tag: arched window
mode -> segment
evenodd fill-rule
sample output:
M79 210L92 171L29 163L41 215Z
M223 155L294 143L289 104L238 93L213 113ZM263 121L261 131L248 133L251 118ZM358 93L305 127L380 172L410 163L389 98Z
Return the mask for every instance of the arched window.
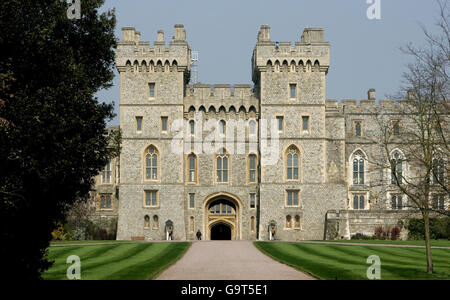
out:
M144 220L144 228L149 228L150 226L150 219L148 215L145 215Z
M226 122L224 120L220 120L219 123L219 133L224 135L226 132Z
M445 181L445 164L444 160L440 157L433 159L432 166L433 164L432 173L432 183L435 184L439 184L443 185Z
M156 215L154 215L153 218L153 229L155 229L159 228L159 217Z
M147 151L145 155L145 161L146 161L145 165L146 173L145 171L145 176L146 180L157 180L158 178L158 153L155 147L151 146L147 149Z
M300 216L298 215L295 216L295 220L294 227L296 228L300 228Z
M195 134L195 123L192 119L189 123L190 129L190 134L193 135Z
M249 157L249 182L256 182L256 155L252 154L250 154Z
M217 182L221 183L225 183L228 182L228 157L225 152L226 151L222 150L217 157L216 163L217 177Z
M287 158L287 179L290 180L298 180L299 178L299 153L298 149L294 146L292 146L288 149Z
M353 159L353 184L355 185L360 184L364 184L365 182L365 161L363 155L360 151L359 151L354 154Z
M290 215L287 215L286 218L286 228L292 228L292 219Z
M403 200L401 195L393 195L391 198L391 209L396 210L402 210L403 206Z
M403 181L403 160L401 154L397 151L396 151L393 156L390 163L391 165L391 184L396 184L397 182L402 185Z
M356 210L361 210L365 209L365 199L364 195L354 195L353 198L353 209Z
M252 232L255 232L255 218L253 215L251 218L251 223L250 227Z
M188 182L193 183L197 182L196 181L197 176L196 175L196 157L193 153L188 156L188 173L189 175Z
M250 120L249 123L249 134L251 135L255 135L256 133L256 122L254 120Z
M355 135L359 137L361 136L362 126L360 121L356 121L355 124Z

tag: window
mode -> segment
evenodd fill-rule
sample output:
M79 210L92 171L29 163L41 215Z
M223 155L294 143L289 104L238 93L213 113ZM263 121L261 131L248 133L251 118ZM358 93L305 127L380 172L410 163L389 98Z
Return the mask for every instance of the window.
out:
M360 184L364 184L365 170L364 171L365 166L365 162L363 158L362 153L358 151L354 156L353 163L353 184L356 185Z
M403 206L403 200L401 195L393 195L391 198L391 209L396 210L402 210Z
M224 153L226 152L222 150L220 154L217 157L216 163L217 177L217 182L220 183L224 183L228 182L228 156Z
M155 147L151 146L147 149L145 156L146 165L145 166L146 170L145 175L146 180L157 180L158 178L158 154Z
M100 206L99 204L100 209L112 209L112 207L111 194L102 194L104 195L100 195Z
M290 98L292 99L296 99L296 84L290 84Z
M161 131L163 132L167 132L168 130L168 118L167 116L163 116L162 118L161 116Z
M153 99L154 97L155 99L155 83L149 83L149 98Z
M290 190L292 191L287 191L286 207L287 206L299 206L299 191L297 190Z
M432 201L432 209L435 210L445 210L445 195L441 194L442 195L437 194L433 194Z
M219 133L223 135L227 134L226 133L226 122L224 120L220 120L219 123Z
M432 172L432 183L435 184L439 184L443 185L445 180L445 164L443 159L441 158L434 158L432 164L433 165Z
M147 215L145 215L144 220L144 228L149 228L150 226L150 217Z
M155 229L159 228L159 217L156 215L154 215L153 218L153 229Z
M284 120L283 116L277 116L276 119L277 117L278 131L281 132L283 131L283 124Z
M189 193L189 208L191 209L195 208L195 194L191 193L190 195Z
M288 149L287 158L287 179L290 180L298 180L299 178L299 153L298 149L294 146L292 146Z
M361 137L362 135L362 121L356 121L354 122L355 136Z
M142 125L143 117L139 116L137 117L136 118L136 130L138 133L142 132Z
M111 160L108 160L108 161L105 167L103 168L102 173L102 183L107 184L111 183Z
M255 208L256 206L256 195L255 193L251 193L250 196L250 208Z
M232 206L232 205L225 203L218 203L210 206L210 213L213 214L235 214L234 210Z
M158 191L145 191L145 199L144 206L147 207L157 207L158 205Z
M400 133L400 122L398 120L394 120L396 121L393 121L393 134L394 136L398 136Z
M189 123L190 129L190 134L193 135L195 134L195 123L192 119Z
M395 151L394 156L394 157L395 158L391 159L391 184L396 184L398 180L399 185L403 183L403 164L402 159L399 153Z
M296 214L295 219L294 227L298 229L300 228L300 217L301 216L297 215Z
M249 182L253 183L256 182L256 155L252 154L250 155L249 156Z
M290 215L287 215L286 218L286 228L292 228L292 219Z
M302 116L302 131L304 132L308 132L309 130L309 116Z
M254 120L250 120L249 123L249 134L251 135L255 135L256 133L256 122Z
M353 209L356 210L364 210L365 208L365 196L363 195L354 195L353 198Z
M255 226L256 228L255 223L255 218L253 215L251 218L250 224L251 222L250 229L251 227L251 232L255 232Z
M196 157L193 153L188 156L188 172L189 176L188 181L190 183L196 183L197 179L196 170Z

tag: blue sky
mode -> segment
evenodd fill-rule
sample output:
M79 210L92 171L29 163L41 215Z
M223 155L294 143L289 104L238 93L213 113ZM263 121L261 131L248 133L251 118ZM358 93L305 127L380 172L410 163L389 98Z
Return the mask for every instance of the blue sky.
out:
M304 27L322 27L325 31L325 39L331 43L331 62L327 80L327 99L366 99L369 88L375 88L377 92L377 99L383 99L397 92L401 83L401 77L409 58L398 49L410 42L419 45L423 44L424 36L420 26L423 25L432 32L436 30L434 25L438 12L438 6L435 0L381 0L381 20L369 20L366 14L369 4L364 0L175 0L106 0L103 9L116 7L117 22L116 35L120 39L122 27L130 26L141 32L141 41L155 41L159 29L164 30L167 43L174 34L173 24L184 24L187 34L187 40L192 50L199 51L199 82L212 84L221 83L251 83L251 55L256 42L257 33L261 24L269 24L271 28L271 41L299 41ZM115 113L119 114L119 76L116 71L113 88L98 93L99 102L115 102ZM109 125L117 125L119 121L118 115Z

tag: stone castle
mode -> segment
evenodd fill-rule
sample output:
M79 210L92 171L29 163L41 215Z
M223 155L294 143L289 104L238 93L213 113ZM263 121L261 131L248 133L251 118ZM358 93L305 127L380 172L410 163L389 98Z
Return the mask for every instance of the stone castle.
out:
M314 240L328 238L348 238L357 232L372 235L376 225L395 226L406 211L407 199L391 184L390 173L375 167L371 162L380 159L380 146L367 139L378 134L373 112L380 109L390 113L395 130L400 130L404 117L397 111L400 104L392 100L376 101L375 90L370 89L366 100L326 100L326 77L330 64L330 44L324 40L324 30L315 28L307 28L296 43L271 41L269 25L261 25L252 57L252 74L253 86L245 84L189 85L191 68L191 49L186 40L184 25L175 25L175 33L167 48L163 31L158 31L158 40L151 45L140 40L140 33L133 28L123 28L123 36L117 47L116 62L120 75L120 126L122 133L122 150L120 158L114 158L96 179L97 216L118 217L117 239L136 239L159 240L170 237L176 240L195 240L197 231L202 232L202 239L265 240ZM214 131L213 151L205 151L205 141ZM397 159L404 159L405 155L400 146L391 153ZM403 172L410 172L405 161L400 167ZM175 151L178 145L183 151Z

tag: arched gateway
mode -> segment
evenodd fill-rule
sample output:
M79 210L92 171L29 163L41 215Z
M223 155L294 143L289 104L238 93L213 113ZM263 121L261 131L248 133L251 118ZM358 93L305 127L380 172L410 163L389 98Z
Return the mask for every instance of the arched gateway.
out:
M204 239L211 240L241 240L241 214L242 204L238 197L229 193L225 193L216 193L209 196L205 199L203 204L204 216L204 226L203 230L206 234Z

